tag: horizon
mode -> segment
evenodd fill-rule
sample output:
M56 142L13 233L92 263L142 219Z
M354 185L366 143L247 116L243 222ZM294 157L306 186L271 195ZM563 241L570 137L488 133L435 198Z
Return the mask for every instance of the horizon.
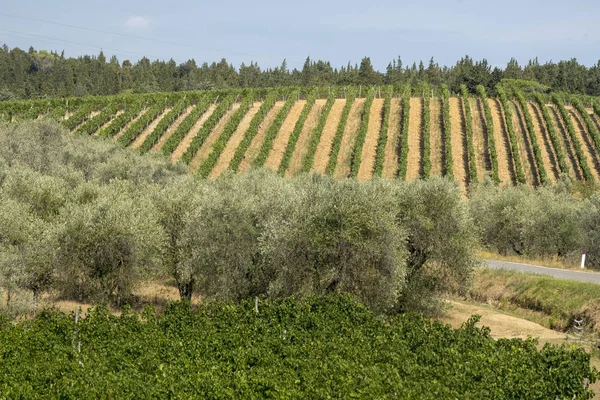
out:
M185 1L176 9L154 1L143 3L137 0L124 4L111 0L102 4L82 4L69 0L56 5L9 1L0 13L0 42L12 48L54 51L73 58L86 55L97 56L102 49L107 59L114 55L122 62L127 59L134 63L143 57L165 61L173 59L178 65L193 58L198 64L217 62L224 58L237 69L242 64L257 63L263 70L278 67L285 58L290 69L301 69L305 59L329 61L333 68L359 64L363 57L369 57L375 69L384 73L388 64L400 56L405 66L422 61L426 64L432 57L441 66L452 66L467 54L476 61L486 59L492 67L503 68L513 57L522 66L536 57L541 64L574 59L588 67L598 63L600 28L595 22L600 15L600 5L587 0L568 4L555 1L534 1L525 3L509 0L500 8L467 0L447 2L436 0L426 6L409 2L395 3L387 0L365 8L357 1L321 3L310 1L299 4L281 4L270 0L251 5L237 1L226 4L203 5Z

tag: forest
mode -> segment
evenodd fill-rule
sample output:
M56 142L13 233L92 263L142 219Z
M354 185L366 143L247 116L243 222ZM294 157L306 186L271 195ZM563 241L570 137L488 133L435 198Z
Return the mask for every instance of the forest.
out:
M314 60L307 56L302 69L290 69L285 60L276 68L263 68L253 61L248 65L243 63L237 68L224 58L220 61L198 63L193 58L178 65L174 60L165 61L143 58L136 62L125 60L121 61L115 56L107 58L104 53L68 58L62 53L44 50L9 48L5 43L0 49L0 100L29 99L44 97L79 97L91 95L112 95L131 92L139 93L238 88L346 85L409 85L415 88L425 85L438 86L445 83L453 93L458 93L463 83L470 92L475 92L476 85L481 85L491 94L495 94L495 87L503 79L517 79L534 80L555 90L594 96L600 95L600 63L589 67L582 65L575 59L542 63L535 58L522 66L513 58L503 68L491 65L486 59L478 60L465 56L451 66L440 65L432 58L427 62L404 64L401 57L391 61L384 72L375 70L369 57L364 57L359 64L349 63L338 67L325 60Z

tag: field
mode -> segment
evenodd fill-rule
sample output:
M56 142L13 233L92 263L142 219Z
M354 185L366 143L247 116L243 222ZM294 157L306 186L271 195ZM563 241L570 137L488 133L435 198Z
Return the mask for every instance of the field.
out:
M449 96L447 105L444 96L425 98L405 98L392 90L362 90L362 98L338 89L291 89L190 92L20 102L5 102L0 105L0 118L12 121L47 117L59 120L74 134L110 137L122 145L143 152L159 152L188 164L191 172L198 172L204 176L217 176L228 170L243 172L249 168L265 166L287 177L309 171L330 174L337 177L352 176L364 181L376 176L412 180L423 176L448 175L457 180L463 189L476 180L482 180L487 174L502 185L524 183L533 186L557 181L562 172L577 180L594 181L600 178L600 153L599 116L590 108L571 98L566 106L563 99L535 96L528 98L517 92L495 98L487 98L484 93ZM429 124L424 124L424 110L429 116Z

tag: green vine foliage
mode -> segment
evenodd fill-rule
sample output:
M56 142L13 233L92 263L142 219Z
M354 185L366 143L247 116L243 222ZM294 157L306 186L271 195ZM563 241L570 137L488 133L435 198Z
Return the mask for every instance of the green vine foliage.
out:
M444 175L450 179L454 179L453 168L453 161L451 133L451 126L450 103L450 93L447 85L442 85L443 107L443 129L445 141L444 148L445 150L444 154L445 164L445 168Z
M191 142L189 146L182 156L181 161L189 165L197 152L204 143L210 133L219 122L227 114L237 97L237 95L233 94L224 98L223 101L218 104L211 116L207 119Z
M400 148L399 161L398 178L406 181L409 148L408 139L409 130L410 114L410 95L411 91L409 87L405 92L403 99L403 111L402 126L400 142L401 142Z
M287 171L298 140L303 129L309 114L318 96L318 89L315 89L309 93L305 104L290 136L280 164L278 168L278 174L283 175Z
M198 120L207 112L211 104L215 99L210 96L204 96L199 102L189 115L182 121L175 131L166 141L161 149L162 153L167 156L173 153Z
M282 108L277 114L274 120L266 132L265 139L257 156L253 162L253 167L263 167L273 147L273 143L291 109L298 98L298 91L292 91L289 95Z
M430 128L431 114L431 108L430 104L431 100L429 90L425 90L423 96L422 128L423 148L422 170L423 172L422 177L426 179L430 177L431 171L431 132Z
M504 110L505 120L508 132L509 139L513 163L515 168L516 179L518 183L526 183L526 180L521 161L518 145L518 140L514 128L512 120L512 110L504 88L497 84L496 90L500 99L501 104Z
M228 122L224 128L223 131L215 143L213 144L212 149L208 157L202 163L198 171L199 176L205 178L209 176L226 146L229 140L252 105L254 100L252 93L244 98L239 108Z
M184 98L179 102L167 113L164 116L159 122L155 128L150 134L144 141L138 150L143 154L151 150L154 146L167 131L170 126L184 113L186 109L189 105L189 101Z
M531 142L535 160L537 170L539 175L540 183L544 185L549 183L547 172L543 163L542 152L536 135L532 116L529 110L527 102L522 92L515 90L514 93L523 113L528 134L528 136Z
M349 115L353 104L357 94L356 92L356 88L351 87L347 89L346 101L341 117L340 121L336 130L336 133L333 140L328 162L326 169L326 175L332 175L336 169L338 157L341 147L344 133L348 120Z
M117 140L118 143L125 147L131 144L142 132L145 129L156 119L162 114L165 108L166 104L156 104L151 107L141 116L130 125L127 129Z
M373 177L382 177L385 157L385 151L388 140L389 121L391 110L391 103L393 92L393 86L388 86L385 92L384 105L382 112L382 120L379 138L378 139L375 161L373 171Z
M589 365L590 357L583 349L546 344L539 351L537 339L493 339L488 328L477 328L478 317L472 317L458 329L414 314L380 318L345 294L296 300L259 301L257 313L251 300L237 306L215 303L200 304L194 312L187 303L171 303L160 316L151 308L146 308L139 317L125 308L120 316L111 315L105 308L93 308L76 324L73 316L54 311L42 311L34 320L12 324L0 318L0 347L3 351L0 390L4 398L133 398L140 399L173 398L354 398L399 398L556 399L589 399L593 394L583 381L596 382L599 373Z
M570 116L559 96L555 94L552 97L552 101L558 109L563 122L564 123L577 157L583 176L586 181L595 181L584 154L581 142L578 138Z
M336 99L336 91L331 91L328 96L328 98L321 112L318 123L311 133L307 152L303 161L302 172L309 172L313 165L316 152L328 117Z
M366 138L370 116L370 109L376 92L372 89L368 93L365 102L360 126L356 137L353 151L350 163L350 177L357 178L362 159L362 152Z
M97 136L102 137L109 137L111 138L118 134L125 126L137 116L139 115L144 107L144 104L140 102L135 102L127 105L124 111L121 115L116 116L105 128L98 131Z
M241 163L246 155L246 152L250 146L252 141L257 134L261 123L265 119L266 115L274 106L279 95L279 91L272 91L264 100L257 113L250 122L249 127L244 136L241 142L235 151L235 152L229 167L232 171L237 172Z
M462 84L461 87L461 92L462 102L465 118L465 126L467 142L468 159L469 169L469 184L476 184L478 180L477 166L476 162L474 144L474 139L472 123L472 112L469 98L469 94L466 85Z
M570 100L575 108L579 113L583 119L593 141L597 151L600 151L600 133L597 127L585 108L580 100L576 96L571 96Z
M492 169L492 180L496 183L500 183L499 173L498 168L498 162L496 146L494 135L493 119L490 107L487 101L487 94L484 87L482 85L478 85L476 89L484 109L485 116L488 141L488 151L490 158Z
M544 120L546 123L546 128L555 152L560 171L563 173L568 175L569 169L566 160L561 142L556 132L556 128L543 98L539 93L533 93L534 98L541 110Z

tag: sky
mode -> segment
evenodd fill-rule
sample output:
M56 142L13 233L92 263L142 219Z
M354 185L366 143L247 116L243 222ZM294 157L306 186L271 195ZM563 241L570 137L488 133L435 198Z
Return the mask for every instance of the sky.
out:
M66 56L97 55L102 49L107 57L116 55L120 61L128 59L134 62L144 56L151 59L174 60L179 64L193 58L198 63L219 61L223 58L237 67L242 63L256 62L263 68L279 66L285 58L289 68L301 68L307 56L331 62L333 67L358 64L367 55L376 69L383 71L390 62L400 56L405 65L422 60L427 63L432 56L441 65L452 65L466 54L477 60L485 58L491 65L502 67L514 56L522 65L536 56L542 62L564 60L574 58L586 65L596 64L600 57L600 2L592 0L505 0L501 1L469 0L436 0L414 1L392 0L364 1L349 0L253 1L225 0L218 1L93 0L81 1L3 0L0 10L0 42L12 48L64 51Z

